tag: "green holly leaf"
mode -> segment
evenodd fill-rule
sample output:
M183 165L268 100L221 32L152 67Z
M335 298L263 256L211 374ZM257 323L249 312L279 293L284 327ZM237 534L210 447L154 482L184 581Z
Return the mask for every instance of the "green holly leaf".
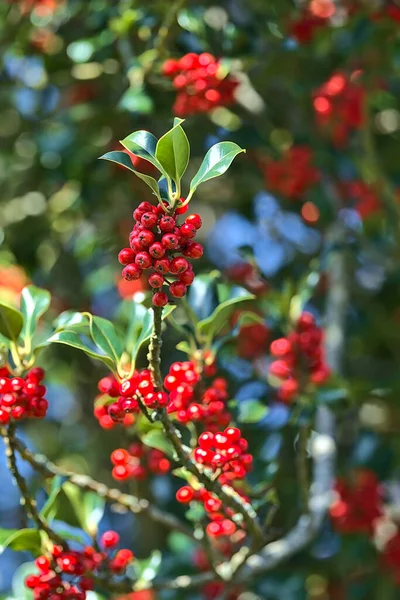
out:
M129 152L149 162L161 172L165 174L162 166L156 157L157 138L152 134L143 130L134 132L119 142L129 151Z
M53 323L54 327L58 330L66 329L70 330L79 331L79 332L89 334L90 330L88 321L84 314L74 311L68 310L63 312L57 317Z
M192 195L199 185L213 178L220 176L226 172L237 155L246 151L233 142L220 142L211 147L206 154L198 171L192 180L190 186L190 194Z
M225 326L229 318L235 311L238 305L254 299L256 296L246 293L242 295L228 300L218 305L211 315L197 324L196 328L197 332L200 336L204 336L211 340L219 331L219 330Z
M190 153L190 147L188 139L183 129L180 124L184 121L180 119L175 119L173 128L160 138L157 144L156 151L156 158L162 166L164 171L175 183L179 182L186 170L189 161Z
M21 301L21 311L24 318L24 323L19 337L25 344L29 350L31 347L32 341L39 319L48 310L51 300L51 294L46 290L38 288L32 285L28 285L22 290Z
M141 441L146 445L153 448L160 450L170 457L174 457L174 451L173 447L167 438L164 432L157 429L153 429L141 437Z
M100 361L107 365L113 372L116 372L116 364L109 356L102 354L94 349L80 337L78 332L71 330L63 330L55 333L42 345L42 347L52 343L58 343L78 349L84 352L87 356Z
M36 554L40 554L41 548L41 540L40 531L33 529L0 529L0 555L7 547L15 551L27 551Z
M4 336L8 340L16 342L22 330L24 323L24 318L22 313L17 309L5 303L1 302L0 305L0 335Z
M130 158L128 154L124 152L112 151L103 155L98 159L107 160L113 162L117 164L126 168L131 171L139 178L146 183L146 184L158 198L160 202L161 201L159 189L157 182L154 178L148 175L144 174L139 171L134 167Z
M252 399L239 403L238 422L241 423L253 424L259 422L266 417L269 411L269 408L256 399Z
M122 339L111 322L106 319L88 314L86 315L89 320L92 338L98 348L102 350L114 363L118 364L124 349L124 345Z
M132 369L135 363L139 352L141 348L150 338L152 333L153 327L153 318L152 311L148 309L142 321L142 327L138 336L132 346L131 357ZM169 316L176 307L176 306L169 305L164 307L162 317L163 320Z

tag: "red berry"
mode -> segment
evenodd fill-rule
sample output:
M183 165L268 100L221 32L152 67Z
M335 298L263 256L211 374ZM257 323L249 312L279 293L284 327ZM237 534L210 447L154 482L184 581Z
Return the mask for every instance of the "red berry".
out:
M142 269L137 266L137 265L133 263L128 265L123 269L122 273L122 277L128 281L136 280L140 278L142 274Z
M158 220L158 215L153 212L147 212L142 215L140 222L142 225L148 229L151 229L157 224Z
M44 556L40 556L35 560L35 564L38 569L43 573L47 573L50 569L50 562L48 558Z
M148 282L151 287L156 288L160 288L162 287L164 283L164 279L162 275L158 273L154 273L148 278Z
M109 530L104 533L101 537L100 544L105 548L112 548L118 545L119 541L120 541L120 537L117 532L113 531L114 530Z
M163 245L159 242L154 242L149 248L149 254L154 258L158 259L162 258L165 254L165 249Z
M133 262L134 262L136 253L130 248L124 248L119 252L118 257L118 261L123 265L127 265Z
M161 231L165 233L173 231L176 225L175 219L170 216L166 215L162 217L161 218L159 222L159 227Z
M238 442L241 437L241 433L239 429L235 427L230 427L226 429L225 429L224 433L225 435L228 439L230 443L234 443Z
M139 250L143 248L146 248L154 242L155 236L153 232L148 229L144 229L138 233L136 238L141 247Z
M202 257L203 253L203 246L197 242L193 242L189 241L186 245L184 253L184 255L190 257L188 258L198 259Z
M187 286L192 284L195 276L193 271L191 270L193 269L189 269L184 272L179 274L178 278L180 282Z
M120 448L113 451L111 455L111 461L114 465L118 465L125 464L129 461L130 456L128 452L124 449Z
M0 409L0 422L3 426L4 425L8 424L10 420L10 416L9 413L4 410Z
M211 449L213 445L214 441L214 435L210 432L204 432L199 436L198 441L200 447L204 449Z
M158 272L162 274L165 274L169 272L170 266L170 261L166 258L162 258L164 259L156 260L154 264L154 269Z
M186 222L180 227L180 231L181 235L185 237L190 239L196 236L196 228L191 224Z
M193 499L194 495L194 491L191 487L187 486L184 486L178 490L176 494L176 498L178 502L183 503L188 503Z
M199 230L202 225L202 222L201 217L197 214L193 214L186 217L185 222L194 226L197 231L198 228Z
M179 69L180 68L177 60L171 59L167 59L164 63L162 69L162 73L167 76L171 76L175 74Z
M141 269L145 269L149 268L152 264L152 260L149 254L148 253L143 251L144 252L139 252L136 256L135 261L136 265L140 267Z
M38 383L42 381L45 376L45 370L39 367L34 367L28 372L27 379L34 381Z
M183 283L179 282L175 282L170 285L169 290L172 295L173 296L179 298L183 297L186 293L187 292L187 288Z
M178 236L172 233L169 233L162 236L162 244L165 248L170 249L174 249L178 246L179 240Z
M189 268L189 264L187 260L185 258L181 257L177 257L172 260L170 264L170 272L173 274L179 274L183 273Z
M153 305L160 307L165 306L168 302L168 297L166 293L160 292L156 292L153 296L152 301Z

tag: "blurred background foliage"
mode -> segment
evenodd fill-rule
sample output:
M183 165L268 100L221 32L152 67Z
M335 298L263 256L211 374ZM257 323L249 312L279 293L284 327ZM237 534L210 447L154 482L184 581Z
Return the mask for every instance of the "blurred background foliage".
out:
M132 297L143 299L144 283L122 281L116 257L131 230L133 209L150 195L142 182L116 166L96 161L102 153L119 148L119 140L135 129L146 129L159 136L171 126L176 91L162 72L163 61L189 53L209 52L220 58L240 83L234 104L188 118L185 127L193 152L185 183L194 175L206 150L218 140L233 140L247 149L227 175L199 188L190 208L204 219L198 240L206 244L206 255L197 270L201 275L191 289L190 302L203 318L215 307L216 297L208 272L217 267L225 280L244 282L236 265L253 265L244 285L259 296L256 306L272 336L282 332L285 317L301 302L319 316L325 293L324 272L332 245L329 231L338 223L344 227L351 295L343 393L320 398L338 411L339 471L365 465L377 472L379 479L391 480L388 502L398 507L398 482L400 458L398 409L400 320L399 222L400 50L400 8L397 2L295 2L290 0L162 1L126 0L5 0L0 5L1 48L0 125L0 299L17 303L22 286L31 281L52 291L52 316L65 309L86 310L123 323ZM26 424L24 438L52 459L111 483L109 454L122 443L120 429L103 432L92 415L97 382L107 371L73 349L54 346L39 359L47 370L50 407L46 421ZM297 515L293 500L293 445L281 452L285 436L294 437L294 425L307 415L293 413L277 400L267 380L268 346L264 338L258 348L242 349L239 337L222 346L218 363L230 379L232 396L239 403L254 402L243 413L260 415L243 425L258 461L253 481L278 481L282 506L276 525L278 532L285 529ZM328 524L310 551L242 593L243 600L283 598L287 600L397 598L398 589L380 570L375 551L361 535L341 540ZM169 551L169 573L190 572L188 548L178 534L170 537L149 522L109 510L103 524L123 532L123 543L145 558L154 547ZM349 133L337 141L316 116L322 86L335 72L351 78L362 88L363 116L361 125L354 125L350 113ZM3 491L0 500L0 526L20 526L21 520L17 494L1 460ZM174 498L176 483L167 477L157 477L143 484L124 484L156 498L171 511L178 510ZM28 557L6 551L1 558L0 589L7 595L16 567ZM181 336L170 327L165 340L165 365L184 356L174 349ZM299 146L310 152L309 161L289 152ZM282 176L272 166L286 160Z

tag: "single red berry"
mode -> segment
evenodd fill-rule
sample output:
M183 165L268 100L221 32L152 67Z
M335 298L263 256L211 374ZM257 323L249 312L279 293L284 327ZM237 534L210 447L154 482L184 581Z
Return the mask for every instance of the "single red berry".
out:
M148 281L149 285L153 288L160 288L162 287L164 283L164 279L162 275L158 273L153 273L148 279Z
M32 381L34 381L38 383L42 381L43 380L45 376L45 370L39 367L33 367L28 373L27 378Z
M142 215L140 222L142 225L148 229L151 229L157 224L158 220L158 215L152 212L147 212Z
M159 242L154 242L149 248L149 254L154 258L158 259L162 258L165 254L165 249L163 245Z
M163 235L161 242L162 241L163 246L168 249L174 249L178 246L179 240L178 236L174 234L170 233Z
M146 248L154 242L155 236L153 232L148 229L144 229L138 233L136 238L141 247L141 249Z
M171 216L165 215L166 216L162 216L159 222L159 227L161 231L165 233L173 231L176 225L175 219Z
M168 297L166 293L162 292L157 292L153 295L152 302L154 306L156 306L160 307L165 306L168 302Z
M26 587L30 588L28 589L33 589L37 587L40 583L41 579L39 575L30 575L26 577L25 582Z
M113 531L114 530L111 530L107 531L101 536L100 543L104 548L112 548L118 545L120 540L120 537L117 532Z
M135 261L136 265L140 267L141 269L145 269L149 268L152 264L152 260L150 256L147 252L143 251L144 252L139 252L136 256Z
M167 59L164 63L162 67L162 72L164 75L169 77L175 74L180 68L177 60L173 59Z
M166 258L162 258L164 259L156 260L154 264L154 269L158 272L162 274L165 274L169 272L170 266L170 261Z
M112 464L117 465L126 464L129 460L130 456L127 450L120 448L115 450L114 450L111 455L111 460Z
M241 433L239 429L235 427L230 427L226 429L225 428L224 434L232 444L238 442L241 437Z
M137 266L137 265L133 263L128 265L123 269L122 273L122 277L128 281L136 280L140 278L142 274L142 269Z
M35 564L38 569L43 573L48 573L50 569L50 560L45 556L40 556L35 560Z
M3 425L5 425L9 423L10 419L10 414L4 410L0 409L0 423Z
M207 449L211 449L213 446L214 441L214 437L213 433L206 431L199 436L198 441L200 447L207 450Z
M172 295L173 296L179 298L183 297L186 293L187 291L187 287L182 283L178 281L174 282L170 285L169 290Z
M179 274L178 277L179 281L185 285L188 286L192 284L195 276L193 270L189 269L184 272Z
M188 216L187 216L185 220L186 223L191 225L195 227L196 230L200 229L201 225L202 227L202 222L201 217L197 214L192 214Z
M94 583L92 579L90 577L84 576L85 577L81 577L79 581L79 587L84 591L90 591L94 589Z
M118 261L123 265L127 265L133 262L134 262L136 253L130 248L124 248L119 252L118 257Z
M194 495L194 491L191 487L187 486L183 486L177 491L176 496L177 501L181 503L188 503L193 499Z
M153 211L155 207L150 203L146 201L145 201L141 203L140 203L137 209L138 210L143 214L143 213L147 212L151 212Z
M297 327L301 330L307 330L315 326L315 319L313 315L311 313L307 312L303 312L298 319L297 323Z
M185 272L189 267L189 263L188 262L185 258L181 257L177 257L172 260L170 264L170 272L173 274L181 274Z
M180 227L180 231L181 235L185 237L190 239L196 236L196 228L191 224L186 222Z
M203 246L200 244L196 242L189 241L186 245L184 250L183 253L184 255L190 257L188 258L198 259L202 257L203 253Z
M279 357L284 356L290 352L291 350L291 345L290 341L286 338L279 338L271 343L270 347L270 351L273 356L275 356Z

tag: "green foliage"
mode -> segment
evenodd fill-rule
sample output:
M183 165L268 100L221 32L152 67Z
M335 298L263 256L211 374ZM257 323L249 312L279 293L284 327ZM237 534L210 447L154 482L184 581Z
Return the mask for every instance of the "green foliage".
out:
M189 161L190 153L190 148L188 139L181 125L182 119L175 119L173 128L160 138L157 144L156 151L156 157L163 168L164 172L178 185L186 170Z
M244 292L241 296L228 299L225 302L221 302L209 317L199 322L196 327L197 334L211 341L227 323L230 317L237 309L242 304L254 300L255 296Z
M35 555L39 554L41 550L41 535L39 531L35 529L0 529L0 553L4 552L7 547L15 551L27 551L32 553Z
M270 409L258 400L254 399L250 399L239 403L238 410L238 416L237 418L239 423L254 424L259 422L266 417Z
M51 300L50 292L31 285L26 287L22 290L21 301L21 311L24 318L24 323L19 337L21 342L29 349L32 347L32 341L35 334L40 317L44 315L49 308Z
M7 341L7 343L12 342L16 342L22 330L24 323L24 318L21 312L13 307L8 305L4 303L0 303L0 335L4 337Z
M109 161L117 164L131 171L148 186L157 197L160 201L160 197L159 188L157 182L154 178L148 175L144 174L139 171L134 167L130 158L127 153L117 151L113 151L107 153L100 157L100 159Z
M199 185L223 174L227 171L236 156L246 151L233 142L220 142L211 147L205 156L203 161L198 171L192 180L190 186L190 191L192 195Z

